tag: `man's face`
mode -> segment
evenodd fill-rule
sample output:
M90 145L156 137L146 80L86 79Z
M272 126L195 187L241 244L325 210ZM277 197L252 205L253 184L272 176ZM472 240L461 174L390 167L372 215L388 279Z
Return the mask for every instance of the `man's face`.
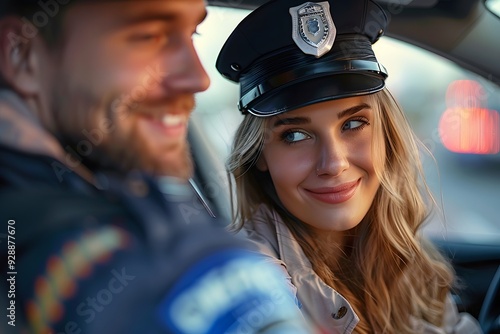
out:
M62 43L51 55L50 60L53 74L47 109L54 120L45 122L48 128L60 138L66 148L79 158L87 159L93 165L125 171L138 169L155 174L186 178L191 175L192 169L189 148L186 140L188 119L194 106L194 93L208 89L209 79L200 62L192 42L192 37L198 25L206 15L205 5L202 0L128 1L110 1L82 2L68 9L64 16ZM76 163L73 157L66 162L70 165Z

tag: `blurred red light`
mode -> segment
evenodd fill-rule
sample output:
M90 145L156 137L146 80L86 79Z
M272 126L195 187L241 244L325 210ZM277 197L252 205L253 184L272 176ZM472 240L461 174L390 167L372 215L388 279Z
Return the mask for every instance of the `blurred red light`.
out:
M497 111L493 110L478 108L448 108L442 116L439 125L439 131L441 140L443 144L448 150L459 153L484 154L495 154L500 152L500 115Z
M452 152L475 154L496 154L500 152L500 114L495 110L491 110L483 107L486 103L487 94L479 82L470 80L459 80L451 83L448 87L446 98L447 108L440 119L439 126L440 139L445 147Z
M486 102L487 98L486 92L480 83L476 81L470 80L457 80L449 84L446 94L446 104L448 108L462 107L471 108L476 108L484 106Z

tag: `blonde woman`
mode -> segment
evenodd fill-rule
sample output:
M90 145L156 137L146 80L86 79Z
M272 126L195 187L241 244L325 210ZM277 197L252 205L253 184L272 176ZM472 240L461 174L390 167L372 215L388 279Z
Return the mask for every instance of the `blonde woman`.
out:
M309 319L328 333L482 333L478 323L471 315L458 313L450 294L455 278L450 265L431 244L426 242L419 230L429 212L432 199L423 179L417 143L402 111L385 87L386 70L376 59L371 46L382 35L387 21L383 10L373 2L364 0L311 2L279 0L270 2L254 11L241 22L224 45L217 62L217 68L224 76L240 84L241 92L239 108L246 115L236 134L227 166L233 178L236 195L234 228L254 242L258 251L266 255L288 274L290 288L296 293L298 305Z

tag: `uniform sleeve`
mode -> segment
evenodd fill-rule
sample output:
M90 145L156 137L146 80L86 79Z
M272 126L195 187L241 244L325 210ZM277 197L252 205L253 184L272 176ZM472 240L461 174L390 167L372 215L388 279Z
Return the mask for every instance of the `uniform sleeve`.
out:
M27 192L23 191L4 193L10 201L0 201L0 212L5 212L16 220L17 251L16 256L16 315L23 316L23 324L16 322L16 330L26 326L29 333L73 333L112 334L116 333L185 334L255 333L292 334L311 334L283 283L285 279L275 267L267 264L254 252L248 250L247 244L226 232L210 218L202 215L188 224L179 212L179 202L165 202L163 195L151 189L149 196L135 196L117 190L105 196L91 196L56 190L49 197L45 189ZM13 201L18 195L22 200Z
M158 252L152 250L126 228L116 225L105 224L85 229L78 228L55 234L49 239L39 240L23 258L19 282L22 293L18 300L22 304L31 333L82 333L103 334L126 333L172 333L179 334L192 333L209 334L251 332L272 328L271 333L301 334L312 333L301 316L287 289L282 283L285 279L277 269L217 228L207 226L192 226L170 231L171 235L166 242L167 248ZM253 325L255 316L260 320Z

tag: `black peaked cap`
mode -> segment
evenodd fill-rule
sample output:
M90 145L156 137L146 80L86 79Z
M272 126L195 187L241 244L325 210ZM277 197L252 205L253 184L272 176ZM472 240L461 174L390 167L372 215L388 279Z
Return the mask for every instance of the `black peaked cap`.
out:
M382 8L372 0L329 0L321 2L309 2L302 0L271 0L248 15L235 29L229 37L220 52L216 64L217 69L225 78L240 84L240 95L239 110L244 113L249 112L257 116L271 116L315 103L340 98L373 93L384 88L387 71L377 60L371 47L383 34L387 25L387 17Z

